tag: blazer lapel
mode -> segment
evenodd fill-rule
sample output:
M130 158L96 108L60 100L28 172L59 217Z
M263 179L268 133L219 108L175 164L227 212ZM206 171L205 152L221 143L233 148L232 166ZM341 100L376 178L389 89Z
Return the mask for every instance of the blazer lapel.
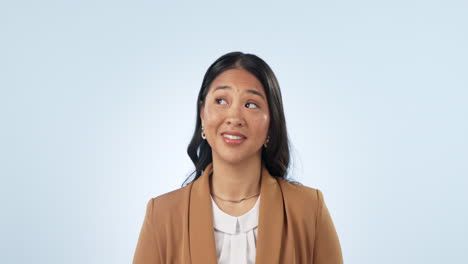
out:
M263 165L262 168L261 194L257 244L256 253L256 264L276 263L280 263L280 254L282 251L282 247L284 223L284 215L283 196L279 184L275 178L269 174L268 170Z
M205 169L199 179L195 180L191 189L189 211L189 230L190 246L191 264L217 264L216 248L214 236L214 232L212 210L209 185L209 175L212 170L212 162Z

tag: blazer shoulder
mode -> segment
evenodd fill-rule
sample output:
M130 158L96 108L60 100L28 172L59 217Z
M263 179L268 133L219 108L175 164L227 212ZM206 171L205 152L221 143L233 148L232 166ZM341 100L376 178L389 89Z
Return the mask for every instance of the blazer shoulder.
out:
M320 201L322 197L322 193L319 189L302 185L298 183L291 182L285 179L280 178L278 180L280 184L282 191L286 198L290 200L300 201L309 202L307 203L313 202L315 203Z
M163 226L169 223L177 222L181 220L187 214L189 205L189 200L191 184L183 187L157 196L150 199L147 206L147 214L150 214L154 222L154 225Z
M165 211L169 210L173 210L180 207L180 206L184 205L184 202L188 202L188 199L190 191L191 184L188 185L180 188L160 195L153 198L151 199L154 201L154 205L156 209Z
M318 212L324 207L324 201L322 192L316 188L306 186L288 181L284 179L278 179L280 184L286 209L293 214L298 216L301 215L305 218L311 217L315 217Z

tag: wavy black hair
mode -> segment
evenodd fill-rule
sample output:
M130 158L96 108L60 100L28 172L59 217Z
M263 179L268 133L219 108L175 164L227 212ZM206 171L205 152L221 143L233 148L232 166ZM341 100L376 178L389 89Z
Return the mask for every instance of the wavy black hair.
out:
M207 141L201 138L201 125L200 110L205 104L205 98L214 79L220 74L230 69L241 68L253 74L260 82L263 86L268 101L270 116L270 122L268 134L270 137L267 148L262 147L262 161L270 174L275 177L286 179L290 160L290 144L287 133L285 117L284 113L281 93L279 84L271 68L262 59L255 55L239 52L232 52L224 55L217 59L208 69L204 76L197 100L196 127L187 149L188 154L195 166L195 170L187 178L182 185L182 187L199 178L208 164L212 162L212 150ZM190 179L194 173L196 175L191 182Z

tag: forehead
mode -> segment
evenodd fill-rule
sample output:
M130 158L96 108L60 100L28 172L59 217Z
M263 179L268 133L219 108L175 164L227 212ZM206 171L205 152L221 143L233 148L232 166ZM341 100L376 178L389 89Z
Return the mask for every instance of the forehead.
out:
M253 90L263 95L264 95L264 89L262 85L258 79L254 75L247 71L243 69L230 69L220 74L215 78L211 84L210 88L210 92L212 93L218 90L226 90L241 92L245 92L249 90ZM223 88L220 89L220 87L225 87ZM226 89L226 87L231 87Z

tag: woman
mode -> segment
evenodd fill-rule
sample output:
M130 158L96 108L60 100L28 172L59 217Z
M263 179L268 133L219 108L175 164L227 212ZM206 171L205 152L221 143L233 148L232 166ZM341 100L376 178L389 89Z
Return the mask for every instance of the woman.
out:
M179 189L154 198L148 202L145 219L140 234L134 257L133 264L166 263L221 263L258 263L297 263L334 264L343 262L340 244L333 222L320 191L288 181L286 177L290 158L287 134L280 90L276 77L268 65L256 55L233 52L220 57L207 70L198 96L196 129L187 151L195 166L195 177L190 183Z

